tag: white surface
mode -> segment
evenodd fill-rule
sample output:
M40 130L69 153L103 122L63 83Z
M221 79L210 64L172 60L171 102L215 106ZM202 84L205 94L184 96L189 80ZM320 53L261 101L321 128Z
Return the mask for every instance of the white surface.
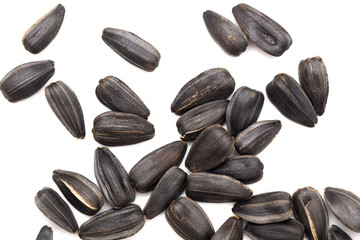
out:
M322 57L328 70L330 91L326 110L315 128L306 128L288 120L279 113L266 97L259 120L278 119L282 121L282 129L276 138L258 157L264 162L264 177L260 182L249 185L255 194L279 190L286 191L291 194L299 188L310 185L322 192L326 186L341 187L360 195L359 174L359 64L358 57L360 53L358 24L360 19L355 1L349 1L345 4L334 1L250 1L246 2L271 17L283 26L292 35L293 45L280 57L271 57L251 43L241 57L232 57L224 53L210 37L203 22L202 13L209 9L219 13L235 22L231 9L240 2L235 0L221 1L210 0L196 1L185 0L181 1L78 1L62 0L66 10L65 18L57 38L39 55L32 55L24 49L21 40L26 30L44 14L56 5L58 1L40 0L0 1L1 42L0 47L0 77L22 63L38 60L50 59L55 61L56 73L48 83L60 80L64 81L76 92L83 109L87 134L84 140L76 140L62 125L48 106L43 89L29 99L14 104L1 97L0 102L1 115L0 119L1 171L0 177L1 197L1 239L35 239L41 227L46 224L54 228L54 239L77 239L78 236L69 234L45 218L34 204L34 195L45 186L51 187L61 194L51 177L53 169L61 169L79 172L95 182L93 170L93 156L95 148L101 146L94 141L91 131L93 118L107 110L95 97L95 88L99 80L108 75L113 75L125 81L142 99L151 111L149 121L155 125L156 135L152 140L131 146L110 148L128 171L138 160L151 151L179 138L175 123L178 117L171 113L170 104L182 86L188 81L205 70L215 67L223 67L229 70L236 81L236 87L247 86L265 92L266 85L277 73L285 72L297 79L297 68L300 60L318 55ZM155 46L161 54L160 66L152 73L146 72L131 65L110 49L101 39L102 30L106 27L121 28L135 33ZM128 239L180 239L167 223L163 213L152 220L147 220L141 232ZM230 216L233 204L200 203L213 223L215 230ZM355 239L360 239L360 234L356 234L344 227L330 213L330 224L336 223ZM143 208L150 194L138 194L135 202ZM71 207L80 225L89 218ZM110 208L106 204L102 210ZM185 169L184 162L180 166Z

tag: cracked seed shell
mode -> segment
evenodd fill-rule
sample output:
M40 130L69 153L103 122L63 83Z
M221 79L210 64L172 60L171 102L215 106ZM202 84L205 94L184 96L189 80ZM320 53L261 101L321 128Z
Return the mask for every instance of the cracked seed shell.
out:
M349 235L336 225L331 225L331 226L328 233L329 233L329 240L352 240L352 239Z
M52 228L46 225L42 227L39 232L37 236L36 240L53 240L53 232Z
M241 240L243 239L242 226L242 219L236 216L232 216L225 221L215 233L211 239L212 240Z

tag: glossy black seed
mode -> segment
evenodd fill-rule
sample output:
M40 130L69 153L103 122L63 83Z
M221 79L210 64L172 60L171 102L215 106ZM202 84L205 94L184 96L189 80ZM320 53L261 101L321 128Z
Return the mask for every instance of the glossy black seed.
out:
M241 240L243 239L242 226L242 219L237 217L238 216L232 216L225 221L215 233L211 239L212 240Z
M349 235L336 225L331 225L330 229L329 230L329 240L352 240L352 239Z
M36 240L53 240L53 231L51 227L45 225L45 226L42 227L39 232L37 236Z

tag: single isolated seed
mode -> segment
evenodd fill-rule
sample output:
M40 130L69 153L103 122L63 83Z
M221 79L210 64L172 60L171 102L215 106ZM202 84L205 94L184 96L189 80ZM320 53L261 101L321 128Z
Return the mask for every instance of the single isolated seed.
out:
M42 227L39 232L37 236L36 240L53 240L53 232L52 228L46 225Z
M46 60L40 61L26 63L19 66L13 69L4 76L0 83L0 89L6 99L10 102L16 102L28 98L34 94L43 87L46 83L55 73L54 62L50 60Z
M329 240L352 240L352 239L349 235L336 225L331 225L330 229L329 230Z
M212 240L241 240L243 239L242 226L242 219L236 216L232 216L225 221L215 233L211 239Z
M38 53L45 49L57 35L61 27L64 17L65 13L65 9L63 5L59 4L58 5L32 25L24 35L22 41L25 49L34 54Z

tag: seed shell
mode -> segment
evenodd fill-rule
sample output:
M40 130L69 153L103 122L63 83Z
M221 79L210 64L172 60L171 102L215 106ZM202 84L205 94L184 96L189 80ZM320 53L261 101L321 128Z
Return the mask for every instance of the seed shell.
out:
M76 220L70 208L62 198L51 188L45 187L36 194L35 199L35 204L44 215L49 219L67 231L71 233L76 233L79 228Z
M171 111L178 115L181 115L189 110L193 108L211 101L227 99L235 89L235 82L229 71L223 68L214 68L205 71L200 74L186 83L181 89L173 101L171 105Z
M266 90L267 95L269 99L272 103L284 116L293 121L302 125L309 127L314 127L317 122L317 117L314 109L309 99L303 90L297 82L290 76L286 74L282 73L275 76L275 78L267 85Z
M138 192L148 192L154 189L159 180L165 174L167 170L174 166L179 166L185 154L187 147L187 143L180 141L175 141L165 145L151 152L145 156L137 163L133 167L129 172L129 176L135 187Z
M232 11L235 18L240 27L250 40L254 42L257 46L267 53L273 56L280 56L291 46L292 42L291 36L289 34L285 29L272 19L266 15L250 6L246 4L242 3L232 8Z
M61 81L56 82L52 83L45 88L45 93L47 101L53 111L60 121L71 134L75 137L81 139L85 138L85 128L83 112L80 103L73 90L67 85Z
M292 201L295 218L302 223L305 229L305 233L306 237L310 240L322 240L328 238L328 234L329 222L327 209L324 201L321 196L316 189L310 187L306 187L297 190L292 197Z
M352 239L349 235L336 225L332 225L329 230L329 240L352 240Z
M216 124L221 124L225 122L225 115L227 106L229 102L228 100L219 100L217 101L213 101L196 107L190 110L184 114L177 120L176 124L178 131L181 135L181 139L185 141L190 141L195 140L202 130L211 125Z
M224 175L215 174L203 172L189 174L187 179L186 194L188 197L196 201L207 202L233 202L238 201L249 200L253 194L252 190L245 185L239 181L231 177Z
M226 121L228 130L230 135L235 136L241 131L246 128L253 123L257 121L262 109L264 101L264 95L259 91L244 86L237 89L233 95L227 108L226 113Z
M206 171L216 167L223 163L233 150L234 144L232 137L228 134L226 130L219 125L211 125L202 131L193 143L188 153L185 161L185 165L190 171L195 172Z
M105 43L118 54L126 60L132 64L146 71L154 71L158 65L160 60L160 54L156 48L152 45L133 33L128 31L119 29L111 28L105 28L103 31L102 38Z
M45 226L42 227L39 232L37 236L36 240L53 240L53 231L51 227L45 225Z
M54 66L54 62L50 60L46 60L40 61L26 63L19 66L13 69L4 76L0 83L0 88L5 98L10 102L16 102L28 98L34 94L43 87L46 83L54 74L55 70Z
M120 209L110 209L97 215L96 215L81 225L79 235L80 238L86 240L111 240L122 239L133 235L142 229L145 223L145 220L141 208L137 205L131 204L127 206Z
M290 218L293 213L291 203L291 195L286 192L278 191L276 192L271 192L255 195L248 201L242 201L235 203L235 204L232 210L234 214L247 221L258 224L263 224L281 222L286 220Z
M74 172L61 170L58 169L53 172L52 178L57 185L67 200L78 210L83 213L87 215L95 215L99 211L102 206L104 202L104 198L98 186L88 179L82 175Z
M113 111L115 111L135 114L147 119L150 113L149 109L146 106L142 101L130 87L125 83L119 79L113 76L108 76L100 80L98 85L96 88L96 95L100 102L109 108Z
M237 135L235 139L235 148L237 152L243 155L256 155L263 151L273 140L276 136L280 130L282 126L280 120L267 120L263 121L259 121L252 124L244 130Z
M97 181L104 196L107 201L113 208L118 209L123 207L129 204L135 200L135 192L134 188L131 183L127 172L120 162L112 152L108 148L105 147L101 148L97 148L95 151L94 164L95 176Z
M350 229L356 232L360 232L360 198L352 192L339 188L327 187L324 191L324 197L327 205L330 210L340 222Z
M151 194L143 210L144 214L147 219L151 219L167 209L171 202L179 197L184 190L186 184L187 174L183 170L176 166L174 166L167 171L162 177L159 181L154 190Z
M224 17L217 13L208 9L207 11L203 13L203 18L206 26L209 33L213 39L227 54L235 56L239 56L243 52L245 51L248 45L247 37L242 31L242 30L233 23Z
M154 137L155 131L154 127L151 123L139 116L134 114L109 111L101 114L97 116L94 120L94 126L92 131L95 139L98 143L108 146L120 146L134 144L144 141L148 140Z
M65 9L63 5L59 4L45 15L41 18L34 24L30 27L24 35L22 41L25 49L34 54L38 53L45 49L57 35L61 27L65 14Z
M237 217L238 216L232 216L225 221L215 233L211 239L212 240L241 240L243 239L242 226L242 219Z
M214 234L214 229L210 220L202 208L194 201L188 198L181 197L174 201L173 201L166 211L165 216L167 221L177 234L183 238L189 240L206 240L210 239Z

